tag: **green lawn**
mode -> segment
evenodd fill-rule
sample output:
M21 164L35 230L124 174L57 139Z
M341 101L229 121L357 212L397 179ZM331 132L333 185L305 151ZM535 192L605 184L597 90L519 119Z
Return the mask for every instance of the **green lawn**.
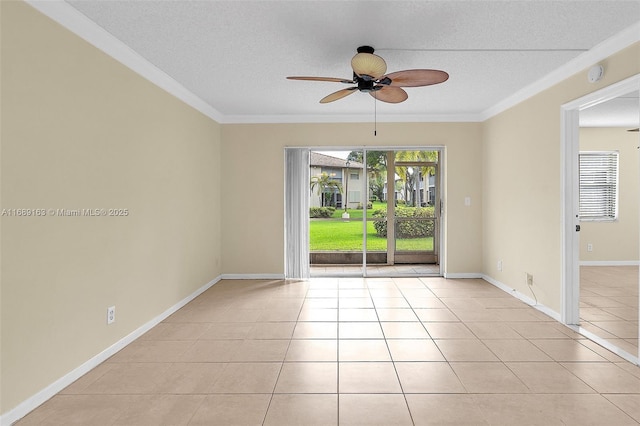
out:
M347 209L351 219L363 219L364 209ZM388 204L380 202L373 202L373 208L367 211L367 217L372 217L373 211L379 209L386 210ZM338 209L333 213L332 218L340 219L344 213L344 209Z
M355 251L362 250L362 214L363 210L349 210L350 215L353 220L347 221L332 219L312 219L310 222L310 251ZM429 237L427 238L404 239L397 241L397 250L411 251L412 250L433 250L433 238ZM386 251L387 247L387 239L378 237L372 221L367 222L367 251ZM340 218L343 210L336 212ZM355 217L359 212L360 218Z

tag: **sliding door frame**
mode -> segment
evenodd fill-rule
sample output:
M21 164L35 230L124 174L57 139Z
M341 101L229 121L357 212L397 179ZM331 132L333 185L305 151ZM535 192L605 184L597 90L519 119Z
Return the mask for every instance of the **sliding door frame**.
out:
M445 246L446 242L445 235L446 208L445 187L445 163L444 165L446 147L439 145L397 146L312 146L300 147L313 151L362 151L364 160L368 151L439 151L439 178L437 181L437 190L439 194L440 206L435 206L439 211L439 223L437 234L433 237L438 243L437 251L438 255L438 260L439 276L444 276L444 260L446 251ZM362 223L363 243L362 272L357 276L367 277L367 212L365 208ZM366 167L366 159L363 164L363 174L365 178L361 182L361 191L365 198L363 204L368 203L368 196L369 178ZM345 276L353 276L353 274L345 274ZM288 148L297 148L295 147L285 147Z

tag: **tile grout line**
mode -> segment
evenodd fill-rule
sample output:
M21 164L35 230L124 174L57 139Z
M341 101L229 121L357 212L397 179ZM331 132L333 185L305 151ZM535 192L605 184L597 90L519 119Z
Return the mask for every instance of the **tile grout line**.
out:
M462 387L466 391L466 395L470 393L467 387L461 379L456 371L452 366L449 360L442 351L433 337L428 331L424 323L417 314L412 306L407 299L407 302L414 313L429 336L447 364L459 382ZM442 301L440 297L436 294L429 288L427 284L420 280L426 289L433 293L436 299L444 306L458 319L461 324L465 324L452 310L448 308L448 305ZM405 298L406 300L406 296L402 293Z
M388 353L399 385L411 422L415 426L415 422L413 418L413 414L409 405L398 371L396 367L396 363L392 355L387 338L381 323L380 318L368 285L366 286L369 291L369 295L374 306L374 310L376 314L378 321ZM404 294L398 289L396 283L392 280L393 284L396 289L402 294L404 299ZM429 336L428 331L425 330Z
M336 333L336 392L337 408L336 413L337 421L336 425L340 425L340 358L339 354L340 342L340 309L341 305L340 288L340 277L336 281L337 296L336 327L337 328Z
M291 343L293 339L293 335L297 326L304 305L310 288L310 285L306 290L303 302L300 306L294 327L288 340L287 348L283 356L283 360L282 360L278 374L274 383L270 398L263 418L262 425L264 425L275 394L275 390L278 384L284 365Z

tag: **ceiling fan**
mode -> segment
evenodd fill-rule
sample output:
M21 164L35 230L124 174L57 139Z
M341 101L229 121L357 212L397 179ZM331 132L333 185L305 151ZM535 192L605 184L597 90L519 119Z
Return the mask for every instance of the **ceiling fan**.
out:
M438 84L446 81L449 77L448 73L440 70L422 69L416 69L393 72L385 75L387 68L386 62L379 56L374 54L374 48L369 46L362 46L357 48L357 53L350 62L353 70L353 79L322 77L291 76L286 78L292 80L303 80L337 82L347 84L355 84L355 86L340 90L332 93L320 100L320 103L329 103L345 97L357 91L368 93L378 100L390 103L399 103L405 101L408 97L407 93L400 87L417 87Z

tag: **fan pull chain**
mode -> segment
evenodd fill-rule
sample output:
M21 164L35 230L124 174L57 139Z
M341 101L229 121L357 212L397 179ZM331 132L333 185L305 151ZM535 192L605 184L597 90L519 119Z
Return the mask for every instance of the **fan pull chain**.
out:
M377 136L377 95L374 91L374 136Z

